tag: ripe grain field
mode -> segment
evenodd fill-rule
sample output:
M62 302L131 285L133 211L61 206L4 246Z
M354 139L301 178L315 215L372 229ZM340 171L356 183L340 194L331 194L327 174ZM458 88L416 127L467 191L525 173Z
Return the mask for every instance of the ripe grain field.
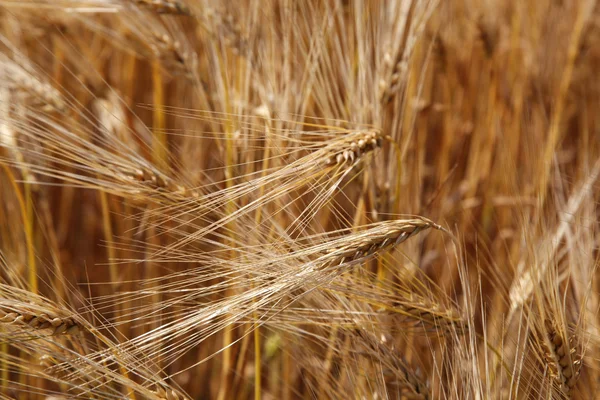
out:
M0 0L0 399L257 399L274 400L313 399L598 399L600 391L600 78L600 7L595 0L446 0L228 0Z

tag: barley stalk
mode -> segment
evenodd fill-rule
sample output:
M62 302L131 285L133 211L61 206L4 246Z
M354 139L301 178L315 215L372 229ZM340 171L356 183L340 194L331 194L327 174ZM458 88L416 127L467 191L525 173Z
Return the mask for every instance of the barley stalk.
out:
M598 279L600 146L597 139L600 92L595 72L600 68L600 14L595 0L520 2L515 0L475 2L343 0L268 0L0 0L0 398L43 400L55 398L136 399L375 399L593 399L600 390L598 367L600 290Z

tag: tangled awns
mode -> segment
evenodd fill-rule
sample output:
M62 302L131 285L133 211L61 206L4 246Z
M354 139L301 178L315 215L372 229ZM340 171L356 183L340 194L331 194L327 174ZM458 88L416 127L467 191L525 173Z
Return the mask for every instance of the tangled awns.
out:
M350 399L447 400L600 399L600 3L595 0L228 0L0 0L0 400L125 399L239 400Z

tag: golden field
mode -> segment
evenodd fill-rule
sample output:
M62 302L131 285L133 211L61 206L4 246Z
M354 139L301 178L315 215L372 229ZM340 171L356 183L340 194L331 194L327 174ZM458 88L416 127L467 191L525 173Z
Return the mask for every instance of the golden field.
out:
M600 390L600 250L600 79L600 5L590 0L489 1L393 0L232 0L0 0L0 399L218 399L596 399Z

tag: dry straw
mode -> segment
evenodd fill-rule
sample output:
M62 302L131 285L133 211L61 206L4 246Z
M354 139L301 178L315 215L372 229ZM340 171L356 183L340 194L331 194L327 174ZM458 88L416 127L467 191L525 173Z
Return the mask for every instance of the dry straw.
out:
M600 67L598 8L595 0L517 2L373 1L121 0L0 0L0 397L40 400L55 396L112 399L273 399L319 398L413 399L592 399L600 390L598 352L600 292L598 268L600 146L597 139L600 92L595 73ZM451 227L456 236L433 232L445 230L431 220Z
M146 7L155 12L161 14L169 14L190 16L191 12L187 5L183 1L177 0L134 0L135 3L142 7Z

